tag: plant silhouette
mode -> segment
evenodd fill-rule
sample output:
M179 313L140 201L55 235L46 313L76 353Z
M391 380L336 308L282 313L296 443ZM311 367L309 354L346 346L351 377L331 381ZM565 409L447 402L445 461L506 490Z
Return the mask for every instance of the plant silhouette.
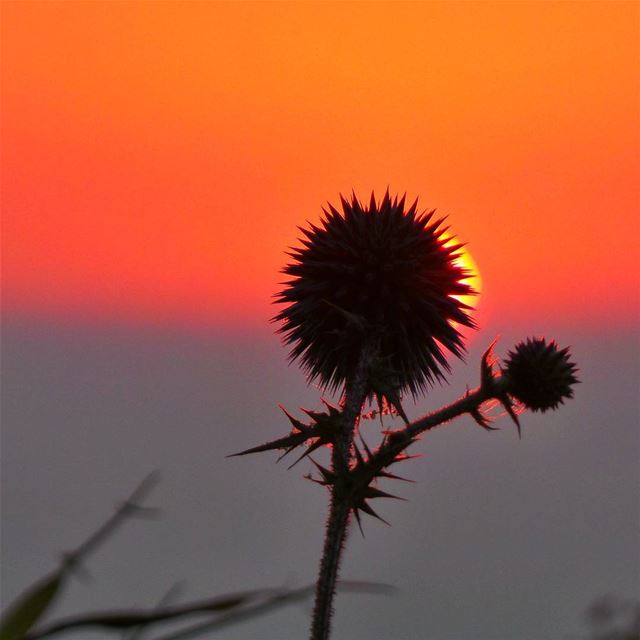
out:
M232 455L237 456L273 450L281 452L280 459L298 449L298 461L325 446L332 450L329 467L312 460L317 472L311 479L328 489L330 500L323 548L316 586L246 591L179 605L164 602L155 608L100 611L45 623L41 621L82 561L128 518L149 511L139 503L156 479L150 475L103 525L74 551L64 557L58 568L24 591L0 619L0 640L35 640L86 627L128 634L129 640L165 622L200 620L164 635L156 636L156 640L174 640L199 636L315 594L310 640L328 640L336 590L389 594L387 585L337 580L347 535L354 519L362 531L361 513L383 520L370 505L375 499L396 497L376 487L379 479L397 480L396 465L412 457L407 451L424 433L467 413L487 432L495 429L485 407L499 402L521 432L519 415L527 409L542 412L556 409L573 395L577 368L567 347L561 348L552 340L530 337L513 346L501 366L494 354L495 340L481 358L479 386L467 390L455 402L411 421L402 404L403 394L418 396L450 372L446 354L461 358L465 355L463 328L476 328L471 307L461 300L476 293L468 283L471 273L459 265L462 245L451 238L443 218L437 219L434 211L419 213L417 200L407 208L405 197L391 197L388 190L379 202L373 194L365 207L354 193L349 200L341 197L341 211L329 204L320 223L302 230L301 247L290 251L291 262L283 269L288 278L275 300L283 306L274 319L293 360L300 362L308 380L341 395L338 407L326 402L324 411L304 410L304 421L283 409L292 429L282 437ZM623 630L611 607L591 609L595 638L637 638L638 608L623 610L634 617ZM404 426L383 432L376 446L370 447L358 432L364 416L388 413L401 417ZM369 401L376 401L379 409L364 413Z
M449 368L445 353L463 357L465 350L461 327L475 327L471 308L460 299L475 293L466 281L473 274L458 265L463 245L451 240L444 218L435 218L435 211L419 213L417 200L407 208L405 197L391 197L388 190L379 202L373 193L366 207L353 193L349 200L341 196L341 211L329 203L319 224L302 229L301 247L290 250L291 261L282 271L289 277L275 301L285 307L274 317L285 344L290 346L290 361L299 361L309 381L318 381L323 389L340 392L340 406L327 405L324 413L304 410L310 421L306 423L285 412L294 429L283 437L235 455L281 449L283 456L301 447L301 459L324 445L331 447L331 466L325 467L313 461L319 475L312 479L329 489L330 504L317 582L310 640L328 640L340 563L352 516L361 526L361 512L381 519L370 504L374 499L394 497L376 487L377 479L398 477L388 469L409 458L407 450L423 433L466 413L487 431L495 429L483 406L490 401L501 403L520 431L519 413L525 409L542 412L556 408L573 395L577 369L567 348L559 349L555 342L533 337L514 346L502 367L497 366L493 342L482 357L479 387L466 391L458 401L411 422L402 405L403 393L423 394L433 382L444 380ZM396 413L404 420L403 428L385 432L374 449L356 438L365 402L375 397L381 414L385 409Z

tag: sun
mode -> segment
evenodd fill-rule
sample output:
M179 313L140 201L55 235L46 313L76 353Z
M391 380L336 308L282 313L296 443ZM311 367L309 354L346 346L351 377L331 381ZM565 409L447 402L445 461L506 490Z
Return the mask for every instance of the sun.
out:
M477 264L465 245L458 250L459 256L454 262L455 265L463 269L471 275L460 281L471 286L476 291L476 295L472 295L452 296L467 305L473 309L477 309L479 305L482 289L482 279ZM450 246L459 242L454 236L450 236L444 246Z

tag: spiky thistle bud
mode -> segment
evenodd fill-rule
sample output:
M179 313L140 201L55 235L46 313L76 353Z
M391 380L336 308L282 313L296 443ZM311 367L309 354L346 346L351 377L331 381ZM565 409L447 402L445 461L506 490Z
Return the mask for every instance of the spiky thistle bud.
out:
M433 220L434 212L417 213L417 200L405 210L405 197L391 199L388 190L381 202L377 202L373 193L368 207L363 206L354 194L349 202L341 196L342 212L329 205L319 226L311 224L308 229L302 228L302 246L289 253L293 260L282 271L290 277L275 301L287 305L273 320L280 321L285 343L292 345L290 360L300 359L310 380L319 380L323 387L335 390L353 375L365 343L374 341L378 349L378 359L395 378L398 391L409 390L415 395L449 370L443 349L462 357L465 348L458 326L475 327L468 308L458 297L476 294L465 281L471 274L457 263L462 245L452 243L442 219Z
M567 399L573 397L572 386L580 381L576 378L577 367L570 359L569 348L559 349L555 341L548 342L543 338L532 338L518 344L508 355L503 371L508 393L531 410L544 412L550 409L555 409Z

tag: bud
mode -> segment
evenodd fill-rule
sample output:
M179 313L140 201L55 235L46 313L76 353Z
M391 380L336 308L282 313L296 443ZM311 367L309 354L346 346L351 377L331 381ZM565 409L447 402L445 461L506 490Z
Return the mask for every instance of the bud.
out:
M580 382L575 375L577 367L570 359L569 347L560 350L554 340L548 343L544 338L533 338L519 343L508 355L503 371L507 392L531 410L544 412L550 409L555 409L567 399L573 397L572 385Z

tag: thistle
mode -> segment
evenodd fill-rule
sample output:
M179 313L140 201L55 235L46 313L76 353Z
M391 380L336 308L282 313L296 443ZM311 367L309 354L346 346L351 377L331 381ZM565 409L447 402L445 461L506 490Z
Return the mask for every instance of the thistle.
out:
M467 306L455 296L474 295L474 291L464 280L472 274L457 264L462 244L451 243L443 218L434 219L435 211L418 214L417 201L405 209L405 197L391 199L388 190L381 202L376 202L373 193L367 208L353 194L350 202L341 197L342 213L329 204L319 225L303 229L302 247L291 251L292 262L282 270L291 278L275 299L286 306L275 318L286 343L292 345L290 360L300 359L310 380L319 380L322 386L334 391L354 376L364 343L373 341L377 348L377 357L394 377L398 391L410 390L415 396L436 379L443 379L449 368L443 349L459 357L465 352L458 326L475 327Z
M535 411L554 409L573 395L577 369L567 350L541 338L520 343L509 353L504 367L497 369L493 342L482 357L480 385L455 402L411 422L400 403L403 393L420 394L450 371L446 355L462 358L465 352L461 327L475 328L470 309L459 297L476 294L466 281L472 274L458 265L462 245L452 240L442 218L434 220L434 211L418 213L417 201L406 209L404 196L391 198L388 191L379 203L372 194L367 207L353 194L350 200L341 197L341 212L329 204L320 223L302 229L301 247L290 251L291 262L282 270L289 277L275 301L285 306L274 318L290 351L290 361L300 361L309 381L318 381L321 387L342 393L339 407L326 403L327 412L304 411L312 422L303 422L284 411L294 429L289 434L235 455L281 449L281 458L299 446L304 448L296 462L326 445L331 451L330 469L311 459L320 477L310 479L326 487L331 495L311 631L312 640L328 639L337 577L351 516L355 517L360 528L362 512L382 520L369 504L375 498L396 497L375 487L378 479L401 479L387 470L396 463L413 457L405 452L424 433L467 413L486 431L496 430L482 406L491 401L500 401L521 432L515 403ZM403 428L385 432L377 447L357 446L354 441L365 402L375 396L381 406L388 405L404 420Z
M559 349L554 340L548 343L543 337L520 342L509 354L503 373L508 382L509 393L532 411L544 412L550 409L555 409L567 399L573 398L572 386L579 381L575 375L577 367L569 358L569 348Z

